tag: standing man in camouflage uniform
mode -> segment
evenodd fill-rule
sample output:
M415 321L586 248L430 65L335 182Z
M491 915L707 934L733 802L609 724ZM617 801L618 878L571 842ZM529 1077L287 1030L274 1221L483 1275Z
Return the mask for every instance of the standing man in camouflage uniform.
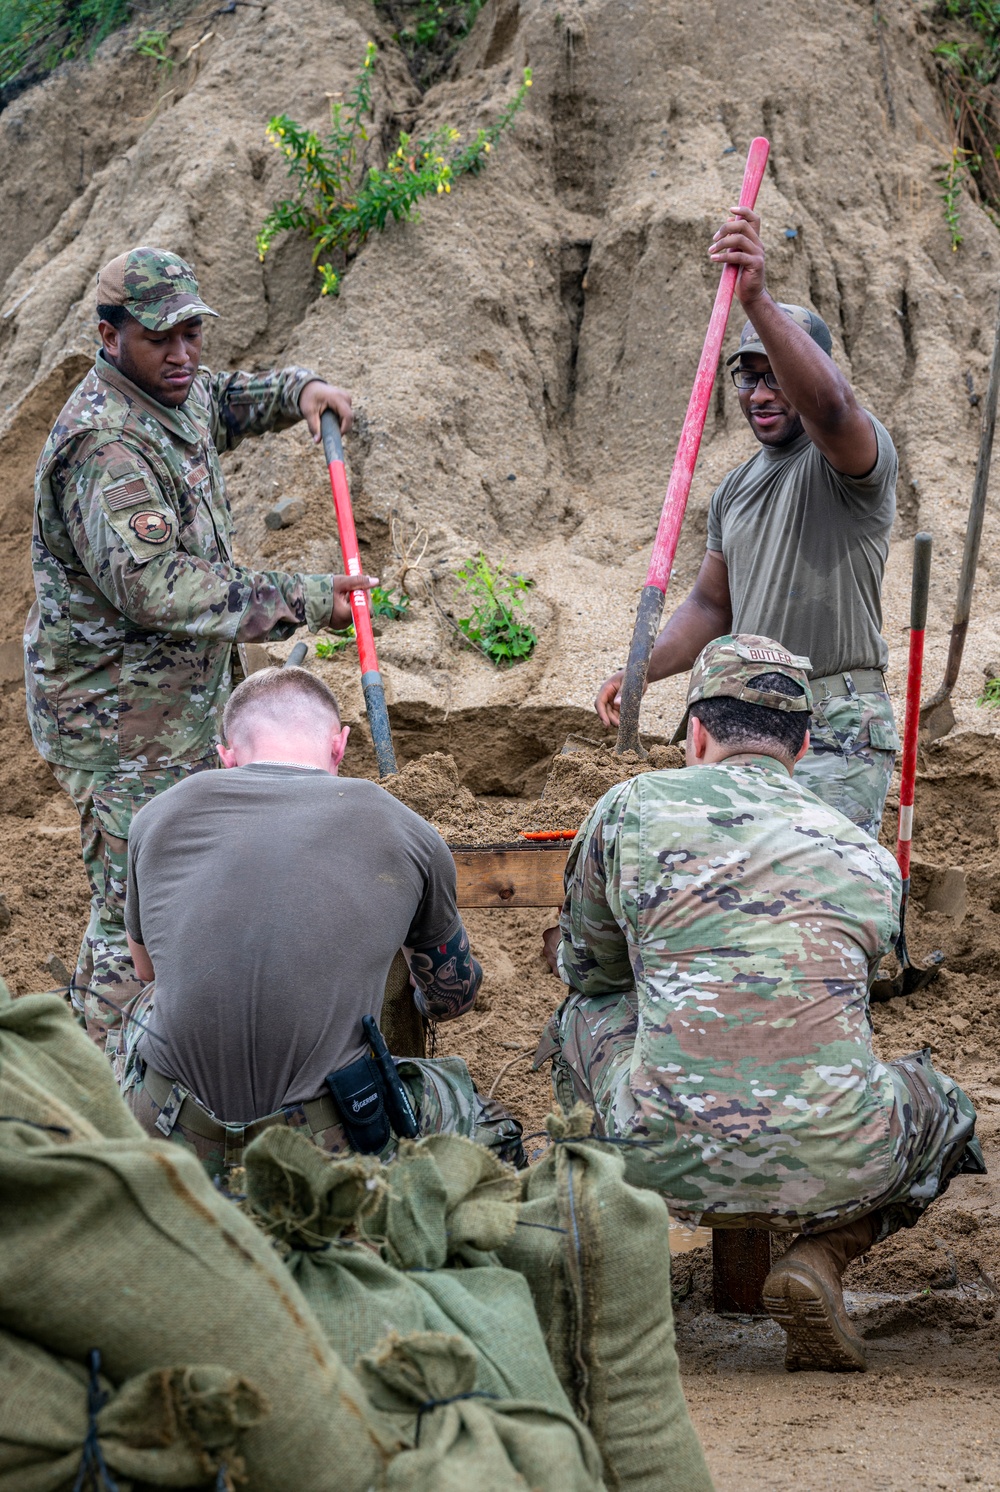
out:
M25 628L27 706L33 740L80 812L83 856L92 892L91 912L72 991L92 1038L115 1055L123 1007L141 989L128 950L123 920L128 836L132 815L144 802L191 773L213 765L223 707L231 688L234 645L286 637L299 627L345 626L350 618L346 577L254 571L233 560L233 520L218 456L250 435L287 428L304 417L318 439L320 413L331 408L347 429L351 419L350 397L299 366L256 374L200 371L203 318L218 314L202 302L192 267L172 253L140 246L108 263L98 276L97 307L102 345L93 369L73 392L56 421L37 466L32 554L36 598Z
M892 856L791 774L808 746L809 663L766 638L738 634L710 643L696 663L688 695L685 770L644 773L608 791L592 811L570 850L557 958L560 976L574 991L554 1015L535 1062L552 1057L555 1094L565 1108L581 1100L593 1107L604 1133L641 1142L627 1151L635 1179L661 1192L676 1213L712 1227L756 1227L802 1234L767 1277L764 1305L788 1332L786 1367L863 1371L865 1350L845 1311L841 1283L846 1263L901 1227L913 1225L958 1170L982 1170L972 1103L954 1081L934 1069L926 1052L883 1064L873 1052L867 990L875 967L897 937L901 884Z
M813 721L810 748L796 767L796 776L822 799L877 837L899 742L883 674L889 651L881 633L881 586L894 514L898 460L888 431L856 401L851 386L831 359L832 339L826 323L810 309L776 303L765 288L765 259L757 215L747 208L735 208L709 247L713 262L739 266L736 292L748 317L731 363L741 408L761 448L727 476L713 494L709 508L706 555L692 591L664 626L652 650L648 679L653 682L687 670L708 640L731 631L769 635L812 662ZM622 670L603 683L595 704L604 726L617 725Z

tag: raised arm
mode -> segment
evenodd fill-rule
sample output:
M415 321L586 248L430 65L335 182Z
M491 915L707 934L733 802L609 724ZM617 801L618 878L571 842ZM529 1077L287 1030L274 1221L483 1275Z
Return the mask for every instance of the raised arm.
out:
M677 607L660 633L651 654L646 684L689 670L703 647L715 638L728 633L733 622L727 565L721 552L709 550L706 554L694 586L685 600ZM617 727L619 721L620 689L625 670L619 670L602 685L594 702L598 714L605 727Z
M714 262L736 264L740 270L735 293L759 337L782 394L800 416L804 430L837 472L853 477L863 477L875 466L878 454L874 425L856 400L851 385L833 361L791 317L782 311L765 286L765 252L760 236L760 218L749 208L735 207L726 223L716 232L708 253ZM760 383L754 397L764 400L769 396Z

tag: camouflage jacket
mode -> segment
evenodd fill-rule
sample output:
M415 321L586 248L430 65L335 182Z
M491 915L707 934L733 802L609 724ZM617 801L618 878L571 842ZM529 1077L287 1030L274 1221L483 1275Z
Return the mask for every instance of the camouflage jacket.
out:
M217 453L235 448L245 436L285 428L299 420L298 395L315 375L297 367L256 374L199 372L182 407L170 410L144 394L100 354L93 369L73 392L57 420L37 465L32 556L36 600L25 627L27 710L36 747L52 764L94 770L155 769L201 758L211 752L230 685L233 643L285 637L306 622L314 632L329 618L333 599L331 577L254 571L233 561L233 520Z
M885 1189L891 1162L889 1122L895 1095L890 1073L873 1053L867 991L875 966L897 936L901 887L896 861L878 843L794 780L770 757L746 754L709 766L645 773L610 790L595 806L574 842L568 863L559 960L565 981L585 995L619 994L622 1025L636 1028L621 1127L659 1142L643 1153L655 1164L655 1184L675 1205L697 1211L812 1215Z

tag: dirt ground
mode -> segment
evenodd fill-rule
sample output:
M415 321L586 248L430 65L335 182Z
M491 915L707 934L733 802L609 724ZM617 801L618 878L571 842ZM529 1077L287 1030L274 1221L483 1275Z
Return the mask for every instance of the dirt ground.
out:
M962 200L962 249L950 251L936 175L949 150L930 52L939 36L929 4L854 0L734 0L726 5L658 0L489 0L449 75L422 98L368 0L271 0L222 14L213 0L170 5L171 75L134 53L135 28L108 39L92 61L65 66L0 112L2 240L0 244L0 887L0 969L18 993L51 985L50 957L72 966L88 906L74 815L29 743L20 678L20 629L30 600L31 471L54 415L94 354L91 289L100 264L137 241L158 243L191 257L222 317L208 338L212 367L303 362L353 389L359 419L347 453L365 565L411 592L411 616L383 626L379 642L406 797L457 843L503 841L525 828L573 828L618 770L603 752L554 758L569 733L601 737L590 703L599 681L622 659L715 282L703 248L736 191L748 138L768 134L773 156L760 198L772 285L782 299L811 302L831 323L837 359L900 448L899 510L883 592L892 689L901 719L912 534L929 527L936 541L927 650L928 690L943 672L996 306L1000 237L967 197ZM870 1345L872 1370L862 1379L784 1374L777 1329L711 1314L707 1249L676 1255L674 1284L686 1388L720 1490L1000 1487L1000 1181L1000 742L995 715L976 704L985 672L1000 673L998 504L990 500L954 734L922 755L918 780L910 948L918 963L942 948L945 971L927 992L874 1009L877 1044L886 1057L927 1045L976 1100L991 1176L959 1179L923 1223L853 1267L849 1284ZM261 266L251 239L284 178L263 126L278 111L321 127L330 96L348 87L370 34L379 41L377 138L453 120L466 132L496 115L528 62L535 74L528 108L483 175L364 247L336 300L318 298L305 243L289 238ZM530 1051L561 991L537 954L546 910L468 915L487 979L476 1011L438 1036L537 1131L548 1106L547 1078L530 1072ZM324 470L302 430L249 442L225 461L243 562L263 568L340 568ZM458 604L450 572L478 546L535 579L528 606L541 641L530 662L503 673L459 645L445 615ZM719 377L672 585L680 596L699 564L711 488L750 448L730 385ZM372 772L354 658L323 662L309 661L336 689L354 729L347 770ZM680 713L683 680L652 690L643 716L656 767L678 765L665 744ZM307 516L274 534L262 518L276 496L303 497Z

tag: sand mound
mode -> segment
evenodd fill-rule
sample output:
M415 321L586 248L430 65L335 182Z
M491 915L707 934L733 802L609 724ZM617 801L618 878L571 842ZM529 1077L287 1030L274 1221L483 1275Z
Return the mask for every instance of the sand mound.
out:
M767 133L774 149L760 199L773 289L785 300L811 302L830 322L838 361L900 446L899 510L884 594L891 684L901 714L912 532L929 526L935 537L925 694L943 671L991 342L1000 240L987 218L962 196L962 249L952 253L938 198L948 132L934 85L930 11L898 0L877 7L773 0L764 8L692 6L688 0L488 0L448 76L421 98L377 8L326 0L268 0L229 9L182 0L163 11L176 66L168 78L134 52L135 27L16 98L0 115L5 223L0 264L0 880L13 920L0 937L0 966L20 992L48 984L47 954L72 962L87 912L74 813L34 758L23 719L18 640L28 602L31 471L50 421L94 351L91 292L99 265L136 241L157 242L195 260L207 299L225 314L207 337L210 367L302 361L353 389L360 418L347 450L365 566L411 589L410 617L384 626L378 644L403 773L393 790L458 842L509 842L524 829L575 828L598 795L633 771L680 765L662 746L643 767L603 751L591 704L598 682L621 662L716 281L704 247L738 186L747 140ZM781 1489L801 1478L801 1455L781 1464L757 1429L787 1425L817 1487L1000 1484L1000 1470L982 1427L996 1412L997 1196L993 1180L958 1182L929 1222L854 1269L858 1288L916 1296L870 1317L887 1353L864 1384L787 1384L777 1343L747 1327L742 1347L705 1321L706 1259L691 1255L690 1325L681 1327L689 1391L721 1485ZM919 963L940 946L948 962L937 986L873 1012L879 1048L887 1057L926 1044L977 1098L988 1152L1000 1131L1000 752L991 713L975 708L983 667L995 663L999 520L990 504L957 712L962 731L927 753L918 785L910 949ZM370 33L379 40L377 141L454 121L466 134L501 110L526 63L535 70L530 105L483 175L364 247L336 300L318 298L306 243L291 238L260 265L252 237L286 178L262 131L276 111L322 129L330 100L350 87ZM539 935L553 911L471 913L467 922L488 974L480 1009L438 1037L536 1128L549 1103L547 1077L529 1075L527 1056L562 989L539 961ZM303 430L247 443L226 460L242 558L262 566L328 570L341 567L324 468ZM530 662L501 672L460 644L445 613L464 614L452 571L479 547L535 579L527 608L541 640ZM700 562L710 490L752 447L727 377L719 377L676 566L673 595L681 594ZM332 683L355 730L347 770L371 772L355 657L312 665ZM682 712L683 679L653 687L644 706L646 739L668 740ZM275 496L301 496L307 513L295 527L270 534L262 518ZM964 908L934 912L934 887L950 870L965 872ZM898 1407L930 1381L948 1402L903 1418ZM762 1396L734 1404L727 1374L750 1369ZM567 734L584 731L596 744L588 754L557 755ZM995 1410L969 1399L970 1377Z

